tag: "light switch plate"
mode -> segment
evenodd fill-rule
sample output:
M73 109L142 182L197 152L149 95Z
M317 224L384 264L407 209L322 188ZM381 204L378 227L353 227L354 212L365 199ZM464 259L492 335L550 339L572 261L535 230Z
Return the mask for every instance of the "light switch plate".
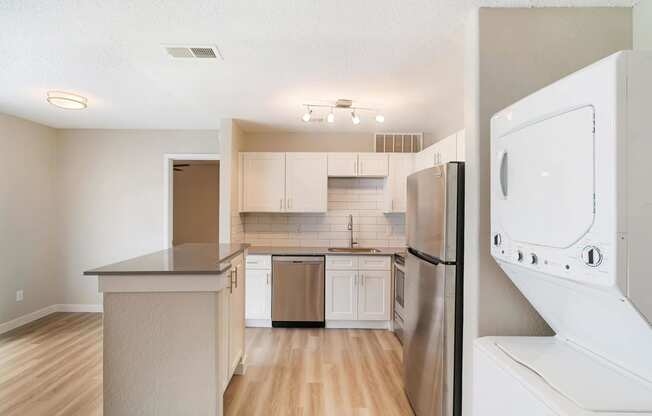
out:
M19 290L17 291L16 292L16 302L20 302L23 301L23 295L24 297L23 290Z

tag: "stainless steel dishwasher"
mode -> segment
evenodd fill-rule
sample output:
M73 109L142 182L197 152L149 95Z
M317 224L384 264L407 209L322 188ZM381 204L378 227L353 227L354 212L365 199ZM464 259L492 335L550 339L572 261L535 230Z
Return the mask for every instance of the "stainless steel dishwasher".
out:
M272 256L272 327L324 327L325 281L325 270L324 265L325 261L323 256Z

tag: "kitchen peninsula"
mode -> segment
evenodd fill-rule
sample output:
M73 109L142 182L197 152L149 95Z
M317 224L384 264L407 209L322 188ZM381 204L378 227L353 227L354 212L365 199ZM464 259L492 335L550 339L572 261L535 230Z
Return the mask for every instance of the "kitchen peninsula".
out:
M176 415L223 415L223 394L233 374L244 372L244 261L249 246L245 244L185 244L176 247L85 272L85 275L98 276L100 292L104 294L103 380L104 416L136 414Z

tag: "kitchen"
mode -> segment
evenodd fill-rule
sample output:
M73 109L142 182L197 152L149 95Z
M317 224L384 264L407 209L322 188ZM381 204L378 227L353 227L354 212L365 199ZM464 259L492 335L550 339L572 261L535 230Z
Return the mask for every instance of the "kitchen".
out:
M545 265L538 249L511 253L510 235L494 229L492 194L508 182L496 175L490 122L495 114L536 91L611 55L613 62L630 62L617 51L649 48L646 1L567 2L590 7L535 7L528 0L502 8L480 2L418 2L397 8L392 2L347 4L210 2L188 7L172 2L131 4L130 14L120 5L65 4L55 7L8 1L0 18L8 33L0 45L12 57L1 77L6 88L0 96L0 154L7 173L0 185L2 195L0 293L0 414L124 415L129 414L307 414L486 415L512 398L496 400L512 380L491 383L492 361L520 375L505 350L527 363L516 341L490 340L507 335L550 336L560 328L510 271L509 262ZM599 240L577 258L592 265L605 248ZM210 195L197 179L183 182L199 166L210 173ZM644 411L649 403L623 391L620 403ZM504 118L520 120L536 111L516 105ZM524 167L511 155L503 158L498 173ZM646 312L645 300L625 293L623 299ZM45 28L52 35L44 42L35 39Z

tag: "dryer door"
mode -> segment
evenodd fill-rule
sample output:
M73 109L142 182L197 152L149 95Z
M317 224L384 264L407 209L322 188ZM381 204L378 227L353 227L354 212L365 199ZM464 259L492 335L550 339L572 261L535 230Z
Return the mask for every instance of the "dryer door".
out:
M495 142L493 158L493 182L494 202L498 220L504 232L513 240L523 243L560 248L567 248L584 236L590 228L594 219L594 107L586 106L540 121L502 136Z

